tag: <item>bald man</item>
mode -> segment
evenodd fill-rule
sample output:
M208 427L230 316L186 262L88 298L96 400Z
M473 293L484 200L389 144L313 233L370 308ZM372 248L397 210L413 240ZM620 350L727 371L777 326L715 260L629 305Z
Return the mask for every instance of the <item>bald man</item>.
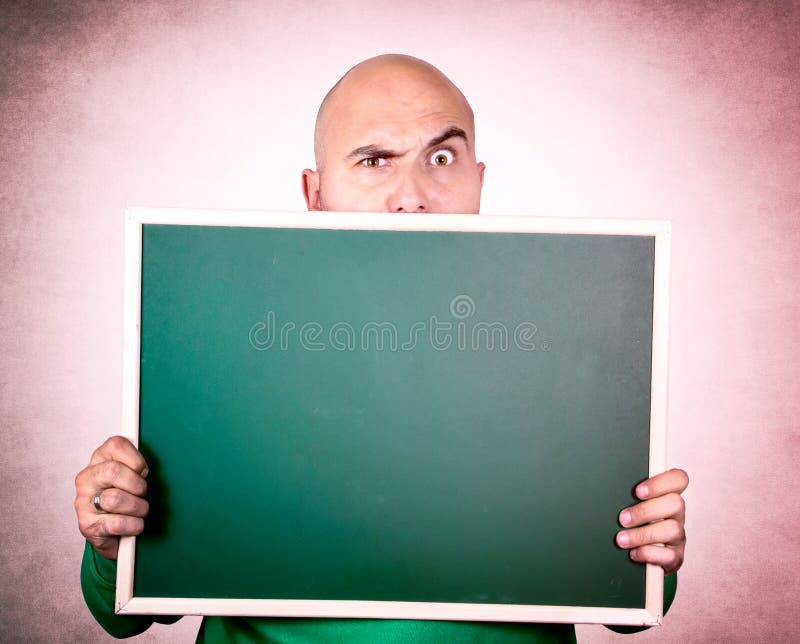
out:
M409 56L385 55L364 61L349 70L324 98L317 117L314 142L316 170L305 169L302 174L303 193L309 210L363 211L410 213L478 213L485 165L476 161L473 112L463 95L449 79L431 64ZM106 440L92 455L89 465L77 475L75 505L79 528L86 539L81 575L84 597L93 615L108 632L120 638L141 633L155 621L170 623L179 619L113 615L117 555L120 536L141 534L149 507L145 498L148 468L143 457L129 441L118 436ZM205 617L197 641L222 642L274 641L279 642L575 642L575 633L572 625L516 624L398 620L234 618ZM625 529L617 533L617 545L629 550L632 560L660 565L668 575L682 566L685 545L683 492L689 481L683 470L670 470L636 485L637 504L621 510L617 519ZM674 594L674 575L666 583L667 606Z
M318 170L303 171L303 191L309 210L392 212L478 213L485 165L476 161L473 112L462 93L445 75L428 63L408 56L384 55L362 62L347 73L326 96L319 111L315 131L315 158Z

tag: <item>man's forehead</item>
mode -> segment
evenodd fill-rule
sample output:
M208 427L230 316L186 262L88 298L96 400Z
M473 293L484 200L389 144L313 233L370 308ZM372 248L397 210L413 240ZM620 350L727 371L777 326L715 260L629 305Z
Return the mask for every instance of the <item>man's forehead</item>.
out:
M433 118L440 114L463 118L467 111L463 100L449 88L430 84L424 85L406 81L405 83L398 82L366 83L343 89L333 102L331 111L340 117L356 113L361 119L371 115L389 120L405 121L413 119Z
M471 125L465 115L457 111L406 111L388 110L381 112L357 110L336 121L338 126L332 129L332 135L343 141L348 141L364 139L370 142L383 142L395 144L402 142L409 146L424 144L448 130L459 130L465 132L467 143L472 141Z
M458 101L445 93L435 94L420 94L410 99L391 93L383 94L370 93L345 96L330 116L329 136L347 145L354 141L359 145L366 143L383 143L397 145L401 142L408 147L429 141L449 128L458 128L466 134L467 141L471 143L473 135L470 115Z

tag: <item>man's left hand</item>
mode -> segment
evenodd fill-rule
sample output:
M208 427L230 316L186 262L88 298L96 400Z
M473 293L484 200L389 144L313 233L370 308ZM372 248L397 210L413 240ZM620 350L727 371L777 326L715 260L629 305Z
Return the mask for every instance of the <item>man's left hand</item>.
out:
M630 557L633 561L660 565L667 575L676 572L683 564L686 539L684 527L685 519L685 504L681 494L688 487L689 479L685 471L678 469L673 469L639 483L636 487L635 494L642 501L622 510L619 515L619 523L627 529L617 533L616 542L620 547L629 550Z

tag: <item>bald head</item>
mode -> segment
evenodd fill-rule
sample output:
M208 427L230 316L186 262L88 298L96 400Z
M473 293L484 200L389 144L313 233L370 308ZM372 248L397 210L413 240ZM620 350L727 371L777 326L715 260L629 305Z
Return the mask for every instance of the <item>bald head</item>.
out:
M427 62L411 56L398 54L384 54L360 62L345 73L326 95L319 109L315 123L314 142L315 159L318 169L324 165L324 151L326 136L342 110L350 110L360 102L374 103L376 98L381 102L389 95L394 95L397 100L413 102L426 92L437 94L459 106L470 126L468 133L474 145L474 117L471 107L462 93L439 69Z
M318 112L315 129L314 148L317 169L303 171L303 187L309 209L367 211L478 212L484 165L475 161L473 112L460 90L436 67L411 56L388 54L368 59L351 68L326 95Z

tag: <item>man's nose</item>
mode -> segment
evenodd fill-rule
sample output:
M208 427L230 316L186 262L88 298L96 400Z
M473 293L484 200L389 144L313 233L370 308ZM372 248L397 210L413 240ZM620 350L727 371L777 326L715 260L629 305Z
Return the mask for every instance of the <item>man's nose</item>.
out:
M424 179L411 169L397 175L388 196L386 206L387 212L411 213L430 212L430 206L424 185Z

